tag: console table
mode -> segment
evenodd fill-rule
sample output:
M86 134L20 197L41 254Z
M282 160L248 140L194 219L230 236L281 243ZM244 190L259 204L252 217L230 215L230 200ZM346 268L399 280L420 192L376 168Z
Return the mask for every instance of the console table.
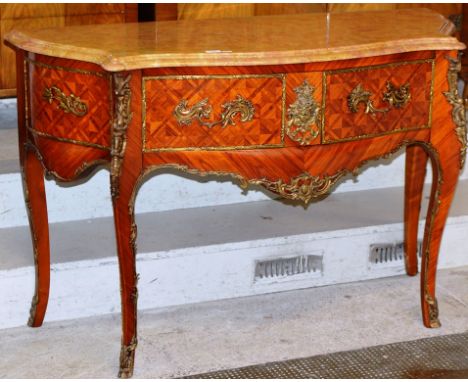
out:
M16 50L17 66L19 148L25 198L30 220L36 271L36 290L32 302L29 325L35 327L42 325L49 294L49 239L44 175L64 183L84 178L98 165L107 165L109 169L120 273L123 330L119 377L132 376L137 336L137 275L135 265L137 227L134 218L135 199L139 185L155 170L174 169L202 176L214 175L237 182L241 187L260 186L285 198L306 204L324 197L347 175L356 174L364 163L390 156L402 148L406 148L405 223L405 262L408 275L417 274L417 231L426 164L430 157L434 178L424 235L421 275L421 303L424 326L433 328L439 326L435 284L437 260L442 234L461 168L464 164L467 142L464 104L457 91L458 51L466 47L452 36L453 24L431 10L419 10L334 14L313 14L231 19L86 26L14 31L6 37L7 44Z

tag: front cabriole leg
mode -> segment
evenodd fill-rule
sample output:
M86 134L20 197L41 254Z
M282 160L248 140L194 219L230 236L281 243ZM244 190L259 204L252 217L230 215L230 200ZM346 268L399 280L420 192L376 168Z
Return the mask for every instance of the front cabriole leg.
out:
M45 170L39 153L36 148L31 142L32 138L28 135L28 122L30 118L28 68L25 58L25 52L17 49L16 55L18 125L18 134L20 165L24 197L28 215L33 248L35 271L35 290L31 305L28 325L32 327L38 327L42 325L48 304L50 280L50 255L48 218L46 196L44 181Z
M128 378L133 375L134 360L137 343L137 282L138 276L136 272L136 226L134 216L134 201L136 190L136 184L141 172L142 165L141 152L141 140L140 121L137 113L131 110L137 106L132 104L132 100L139 100L138 94L133 98L134 93L139 91L139 73L117 73L113 75L115 117L112 130L111 167L110 181L119 264L121 291L122 315L122 343L121 347L119 377Z
M44 182L44 169L36 151L30 145L25 144L23 148L24 152L21 156L21 169L22 175L24 196L28 214L33 247L35 271L36 275L35 292L32 300L28 325L32 327L38 327L42 325L48 304L50 283L50 257L49 234L48 218L46 196Z
M436 64L446 68L435 71L443 76L448 73L447 77L436 78L434 93L434 104L435 108L431 138L431 144L424 146L431 159L433 175L433 183L426 223L423 245L423 253L421 279L421 297L423 320L426 327L435 328L440 326L438 305L435 293L437 262L443 231L457 184L461 168L463 167L466 153L466 122L464 105L462 100L459 96L457 88L457 75L460 68L460 63L454 52L449 56L444 57L441 52Z

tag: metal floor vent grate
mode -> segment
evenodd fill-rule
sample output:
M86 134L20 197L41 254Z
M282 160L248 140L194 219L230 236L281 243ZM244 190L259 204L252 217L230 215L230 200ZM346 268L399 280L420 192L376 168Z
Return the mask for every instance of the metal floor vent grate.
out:
M392 263L394 264L399 263L404 263L404 245L403 241L398 243L372 244L370 247L370 254L369 261L372 265L376 265ZM420 259L422 255L422 241L418 241L418 258Z
M315 255L302 255L293 257L272 259L273 260L267 260L257 261L255 267L255 280L276 278L308 273L321 273L323 270L323 256Z

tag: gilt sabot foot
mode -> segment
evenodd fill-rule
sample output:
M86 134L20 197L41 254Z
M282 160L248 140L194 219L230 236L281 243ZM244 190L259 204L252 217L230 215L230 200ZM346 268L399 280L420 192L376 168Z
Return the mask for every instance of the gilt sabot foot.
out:
M31 327L36 327L41 326L42 322L38 323L36 323L36 315L38 300L38 296L36 295L34 295L32 299L31 304L30 313L27 325Z
M426 293L425 298L426 303L427 303L429 314L429 320L428 327L431 328L437 328L441 327L441 324L439 318L439 314L438 303L436 298L431 296L430 294Z
M135 336L129 345L122 345L121 349L120 358L120 367L118 377L121 378L130 378L133 376L134 364L135 351L137 346L137 340Z

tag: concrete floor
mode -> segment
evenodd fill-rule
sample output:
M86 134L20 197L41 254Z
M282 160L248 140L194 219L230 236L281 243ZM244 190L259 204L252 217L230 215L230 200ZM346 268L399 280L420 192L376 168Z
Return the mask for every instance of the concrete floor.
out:
M438 277L438 295L442 327L438 329L425 329L421 321L419 303L419 277L398 277L244 298L139 312L139 339L135 367L135 378L159 378L183 376L210 371L361 348L434 336L466 332L468 328L468 267L440 271ZM120 319L117 314L92 318L49 323L38 329L23 327L0 331L0 378L111 378L117 374L120 345Z

